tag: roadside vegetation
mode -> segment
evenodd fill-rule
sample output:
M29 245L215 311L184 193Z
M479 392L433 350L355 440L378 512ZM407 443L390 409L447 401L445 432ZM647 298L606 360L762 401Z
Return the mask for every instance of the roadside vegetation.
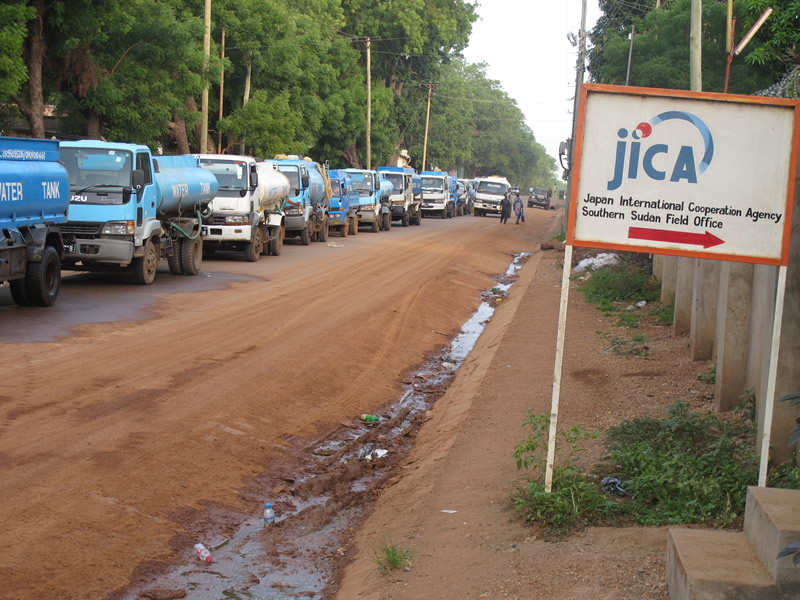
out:
M381 547L373 549L372 561L374 562L376 570L383 574L399 569L410 566L413 560L413 551L399 547L390 540L385 539Z
M661 418L647 417L632 418L604 431L591 431L579 424L558 432L551 494L545 492L545 471L550 417L529 412L522 424L525 434L513 452L517 468L524 473L511 496L512 507L527 523L539 527L546 538L558 538L589 525L654 525L702 524L715 527L739 527L743 518L747 486L757 483L758 467L756 452L755 395L751 389L743 394L738 409L725 414L693 410L689 402L679 399L669 404ZM648 351L645 336L635 331L644 316L659 323L671 322L672 306L651 308L646 313L636 302L654 302L659 296L647 262L633 255L623 258L620 265L593 270L579 288L606 316L617 319L615 325L632 330L628 337L619 330L596 333L608 341L609 352L644 357ZM800 489L800 469L795 459L771 469L768 486ZM601 464L589 465L579 459L594 439L606 450ZM697 379L710 384L715 381L716 369L712 366L707 373L698 373Z

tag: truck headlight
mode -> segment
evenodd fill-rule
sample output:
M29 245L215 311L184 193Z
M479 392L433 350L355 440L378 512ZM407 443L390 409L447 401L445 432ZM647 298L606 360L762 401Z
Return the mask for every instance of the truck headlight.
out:
M107 222L103 227L101 231L101 235L133 235L135 231L134 221L120 221L116 222Z
M249 216L245 215L229 215L225 217L225 224L230 225L245 226L250 224Z
M374 210L375 205L373 204L368 204L366 205L362 205L360 208L360 210L365 211L370 211Z
M289 207L284 211L289 215L297 215L302 213L301 209L297 207Z

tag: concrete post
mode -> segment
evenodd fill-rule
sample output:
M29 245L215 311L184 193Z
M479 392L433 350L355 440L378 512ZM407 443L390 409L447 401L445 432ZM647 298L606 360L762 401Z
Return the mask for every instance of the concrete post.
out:
M697 260L694 271L693 288L693 295L690 314L690 356L693 361L711 360L714 347L716 323L716 315L719 291L720 267L720 262L715 260Z
M653 255L653 275L656 280L662 281L663 268L664 264L664 255Z
M754 265L745 263L722 262L720 266L720 289L717 312L717 343L715 397L716 406L719 411L730 411L740 403L739 399L747 387L746 382L748 338L750 328L753 279Z
M754 388L757 401L758 440L761 438L769 365L770 350L777 284L777 267L766 265L755 265L753 277L750 328L748 338L748 358L746 374L746 388Z
M661 304L668 305L674 302L677 279L677 272L678 258L673 256L663 256L662 278L661 297Z
M678 336L689 333L691 325L691 313L693 296L694 276L694 272L696 267L697 259L693 258L678 257L677 280L675 292L674 305L673 335Z
M789 258L786 276L786 289L785 294L776 382L776 400L789 393L800 392L800 164L796 176L796 192L794 200L793 219L791 230ZM781 462L788 458L793 451L798 449L788 446L789 434L800 414L798 407L790 408L786 402L775 402L771 435L771 445L774 449L774 457L777 462Z

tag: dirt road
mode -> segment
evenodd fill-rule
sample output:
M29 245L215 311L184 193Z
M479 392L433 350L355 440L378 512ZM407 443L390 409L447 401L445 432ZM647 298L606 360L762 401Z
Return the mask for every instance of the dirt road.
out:
M405 373L450 339L479 304L481 291L493 285L493 276L505 270L514 253L533 250L556 219L555 213L529 210L527 226L501 225L496 218L426 219L421 226L340 238L306 247L287 244L281 257L264 257L255 265L218 256L204 262L199 277L170 277L164 264L153 286L139 288L123 279L82 274L66 277L58 304L51 309L22 309L12 306L6 289L0 289L0 482L3 559L0 563L0 598L107 598L125 587L141 563L185 560L187 540L193 540L208 511L220 506L248 512L258 511L246 493L248 482L268 471L289 439L322 437L333 425L396 399Z

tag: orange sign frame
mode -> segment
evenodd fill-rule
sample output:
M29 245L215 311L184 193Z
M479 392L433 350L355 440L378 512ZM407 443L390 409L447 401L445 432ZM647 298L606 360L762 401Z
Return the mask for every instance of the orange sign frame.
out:
M794 108L794 122L788 176L786 187L786 207L784 223L781 256L777 259L756 256L734 255L698 250L666 248L649 246L645 244L628 244L600 241L575 239L575 227L578 216L578 185L572 185L569 202L570 215L567 233L567 243L576 246L622 251L647 253L773 265L786 265L788 261L793 207L795 192L795 180L797 175L798 149L800 145L800 101L788 99L691 91L592 84L582 84L581 89L572 172L573 181L580 181L583 147L586 106L589 94L623 94L629 96L652 96L698 100L710 100L733 103L778 106Z

